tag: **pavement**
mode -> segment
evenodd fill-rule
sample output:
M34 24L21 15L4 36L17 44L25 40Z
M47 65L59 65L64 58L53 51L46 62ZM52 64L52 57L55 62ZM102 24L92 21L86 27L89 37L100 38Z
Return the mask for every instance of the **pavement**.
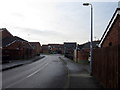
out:
M37 60L44 58L44 56L42 55L38 56L37 56L30 59L24 60L26 59L22 60L14 60L11 62L3 64L0 64L0 68L1 66L0 71L4 71L10 69L21 66L27 64L31 63Z
M60 57L61 61L62 60L66 67L68 71L68 88L98 88L96 89L101 88L103 88L100 84L94 77L90 75L90 71L89 64L80 64L76 63L73 61L69 59L64 57L64 56Z

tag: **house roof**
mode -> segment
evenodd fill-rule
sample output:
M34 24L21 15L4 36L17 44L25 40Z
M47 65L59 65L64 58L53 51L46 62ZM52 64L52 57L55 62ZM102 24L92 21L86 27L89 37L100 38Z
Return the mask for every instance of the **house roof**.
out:
M21 38L17 36L14 36L14 37L16 40L28 42L28 41Z
M27 41L19 37L15 36L10 36L12 37L7 37L2 39L2 47L4 47L8 46L17 41L22 41L27 42Z
M29 42L30 44L35 45L40 45L40 43L38 42Z
M34 47L41 47L41 44L38 42L29 42L32 46L32 47L36 48Z
M8 30L5 28L0 28L0 32L4 30Z
M78 49L82 49L83 45L84 44L79 45L78 43L77 48Z
M7 38L3 38L2 41L2 47L6 47L9 43L10 44L15 41L15 38L13 37L5 37Z
M0 34L2 32L2 34L4 34L4 35L2 35L2 37L0 39L1 42L0 42L0 47L6 47L18 41L20 41L20 42L27 42L25 44L27 47L30 47L33 48L32 45L26 40L23 39L17 36L14 36L6 28L2 28L0 29ZM7 32L7 35L6 35ZM5 34L4 33L5 33Z
M75 42L64 42L64 46L74 46L72 45L76 46L78 44Z
M77 43L75 42L64 42L64 47L65 51L68 50L72 50L76 49Z
M1 37L0 35L0 40L2 40L2 39L7 37L10 36L14 36L5 28L0 28L0 33Z
M86 42L86 43L79 45L78 44L78 49L85 49L90 48L90 42ZM100 42L101 41L93 41L92 45L93 43L93 48L96 48Z
M42 46L49 46L47 44L43 44Z
M64 42L64 44L78 44L75 42Z
M110 21L106 29L101 38L99 46L101 46L107 36L110 31L110 29L114 22L117 18L119 15L120 17L120 7L118 8L117 8L114 14L113 15L113 16ZM120 3L120 2L119 1L119 3Z

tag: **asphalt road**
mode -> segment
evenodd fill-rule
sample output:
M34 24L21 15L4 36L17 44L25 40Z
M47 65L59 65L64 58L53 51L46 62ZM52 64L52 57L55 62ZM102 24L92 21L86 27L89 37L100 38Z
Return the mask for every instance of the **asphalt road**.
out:
M3 90L5 88L65 88L67 84L67 72L65 66L61 60L59 58L60 55L46 55L45 58L39 60L30 64L25 65L15 68L5 71L2 74L2 86Z

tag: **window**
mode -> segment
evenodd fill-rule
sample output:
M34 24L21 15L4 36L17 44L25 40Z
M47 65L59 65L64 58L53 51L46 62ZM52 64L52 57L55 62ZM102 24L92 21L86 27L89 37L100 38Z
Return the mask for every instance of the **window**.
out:
M109 46L112 46L112 42L111 43L110 41Z

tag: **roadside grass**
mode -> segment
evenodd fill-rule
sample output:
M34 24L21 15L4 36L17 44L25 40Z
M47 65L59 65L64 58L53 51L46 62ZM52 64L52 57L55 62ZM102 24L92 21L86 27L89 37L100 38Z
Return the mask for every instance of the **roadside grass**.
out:
M77 62L76 62L73 60L68 58L72 63L76 63L85 65L89 65L89 61L87 60L80 60ZM61 61L65 64L68 64L60 57L59 57Z
M89 64L89 61L87 60L80 60L76 63L83 64Z

